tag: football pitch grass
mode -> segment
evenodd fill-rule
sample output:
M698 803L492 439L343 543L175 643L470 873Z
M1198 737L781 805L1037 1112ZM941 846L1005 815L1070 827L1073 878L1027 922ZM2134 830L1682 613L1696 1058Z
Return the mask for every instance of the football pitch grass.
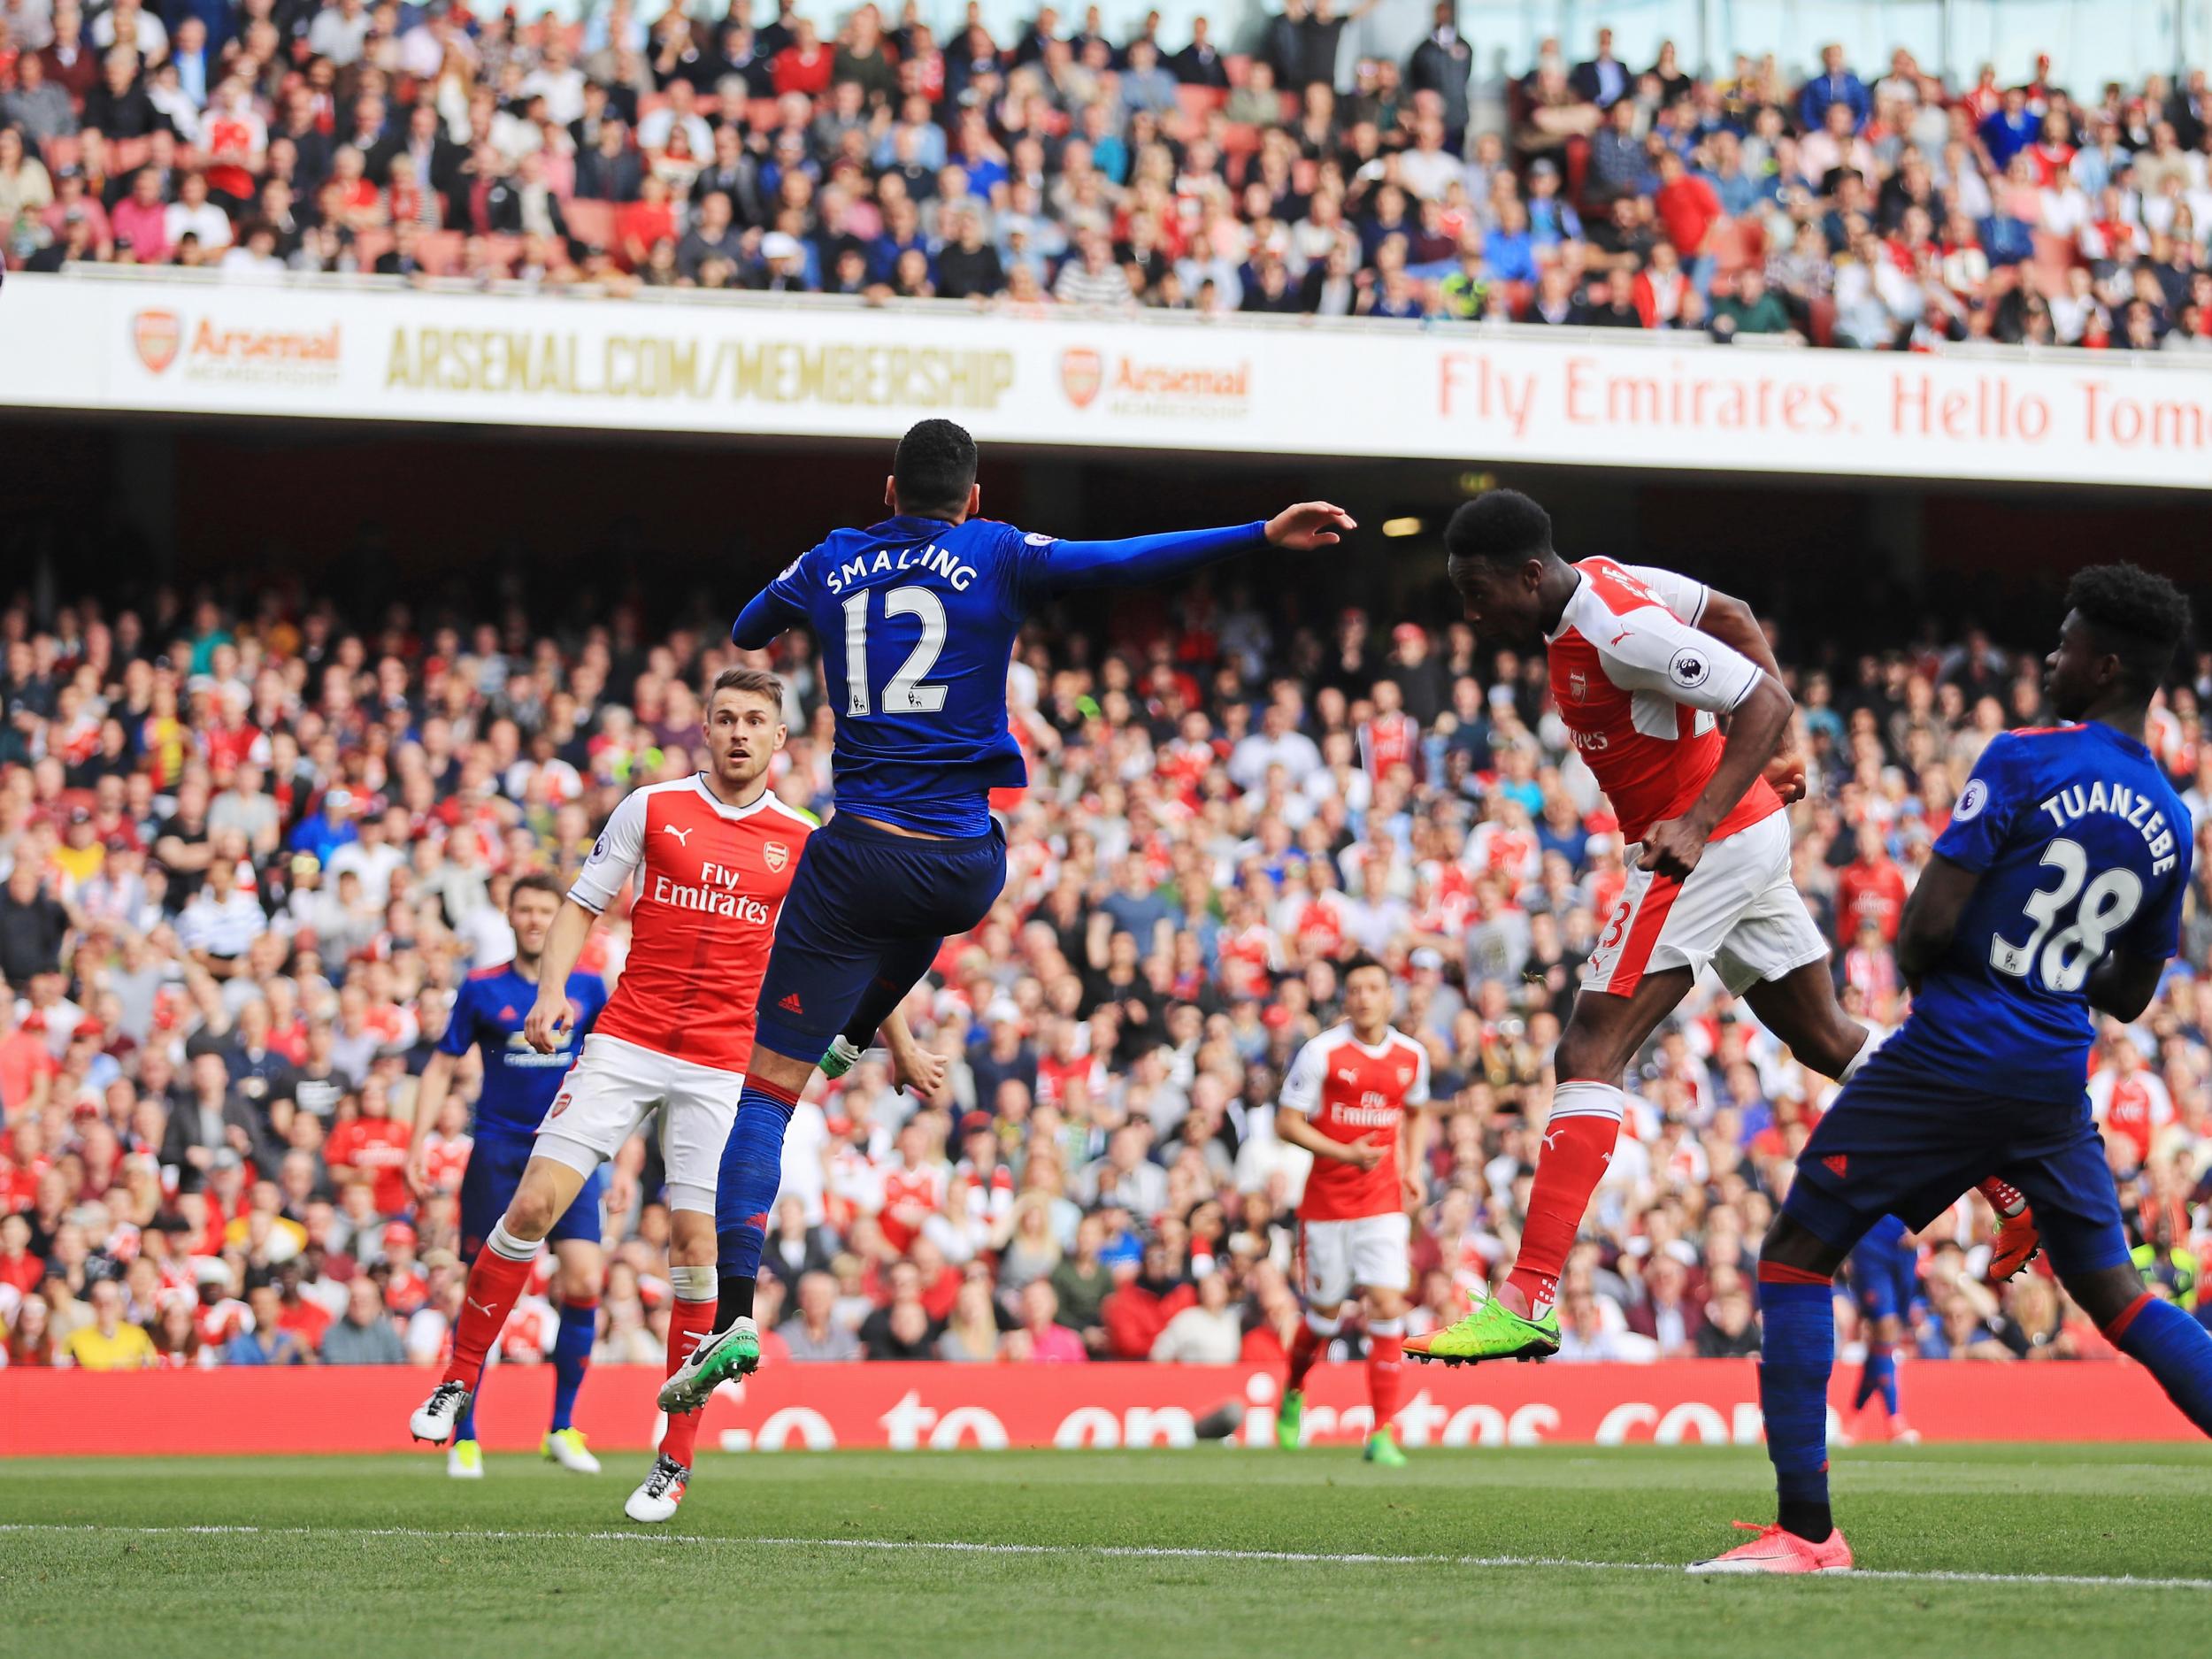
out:
M1734 1542L1728 1521L1771 1517L1768 1465L1757 1449L1572 1448L1421 1452L1400 1472L1366 1467L1353 1448L707 1455L677 1521L659 1530L632 1526L619 1512L646 1460L615 1453L599 1478L579 1478L524 1456L493 1457L482 1482L449 1482L441 1455L0 1463L0 1652L89 1659L109 1656L436 1655L471 1659L697 1651L755 1659L1055 1654L1290 1656L1382 1654L1797 1655L2192 1652L2212 1629L2212 1447L2150 1446L1853 1449L1835 1458L1835 1504L1864 1571L1853 1578L1692 1579L1678 1565Z

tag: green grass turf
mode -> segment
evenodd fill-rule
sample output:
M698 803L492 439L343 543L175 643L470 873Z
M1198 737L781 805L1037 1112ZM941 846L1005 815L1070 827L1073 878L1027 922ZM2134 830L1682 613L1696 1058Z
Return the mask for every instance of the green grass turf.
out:
M457 1659L547 1659L690 1648L750 1659L1054 1654L1297 1656L1391 1654L1719 1655L1955 1655L2026 1645L2054 1652L2191 1652L2212 1626L2212 1447L2122 1446L1850 1451L1837 1458L1834 1500L1864 1569L2022 1576L1999 1584L1923 1577L1717 1581L1660 1571L1469 1563L1471 1555L1674 1564L1730 1544L1728 1520L1770 1514L1768 1465L1755 1449L1554 1448L1417 1453L1403 1472L1368 1469L1346 1449L710 1455L670 1528L634 1529L619 1514L644 1460L611 1455L601 1478L577 1478L525 1457L494 1457L481 1483L448 1482L439 1457L30 1461L0 1465L0 1652L69 1658L433 1654ZM1403 1562L1286 1561L1102 1552L1170 1548L1424 1557ZM1021 1544L1022 1553L856 1548L834 1540ZM2202 1587L2029 1582L2025 1575L2184 1578Z

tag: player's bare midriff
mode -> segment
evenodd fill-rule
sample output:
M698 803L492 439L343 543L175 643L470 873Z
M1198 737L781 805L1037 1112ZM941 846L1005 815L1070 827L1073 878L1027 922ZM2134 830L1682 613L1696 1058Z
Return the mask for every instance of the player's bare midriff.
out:
M897 825L856 812L850 815L858 822L898 836L914 839L942 840L953 838Z

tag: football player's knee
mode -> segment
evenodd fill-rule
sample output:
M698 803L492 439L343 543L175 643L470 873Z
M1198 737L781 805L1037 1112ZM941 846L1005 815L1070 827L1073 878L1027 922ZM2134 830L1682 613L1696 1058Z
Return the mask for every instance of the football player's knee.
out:
M670 1259L672 1264L700 1266L714 1264L718 1256L718 1239L713 1216L687 1209L680 1209L671 1211Z
M1785 1267L1832 1276L1841 1264L1844 1255L1785 1211L1775 1222L1767 1235L1759 1256L1762 1264Z
M593 1300L598 1293L600 1275L599 1264L591 1262L577 1263L564 1262L558 1271L557 1286L561 1300L567 1302L582 1302Z
M2111 1324L2131 1307L2145 1289L2141 1275L2131 1263L2062 1277L2065 1291L2088 1317L2100 1327Z
M520 1185L508 1208L504 1220L508 1233L520 1240L533 1241L543 1239L558 1217L556 1195L550 1182L527 1178Z
M1561 1083L1574 1079L1616 1081L1625 1064L1616 1066L1609 1072L1605 1069L1608 1044L1601 1037L1571 1019L1556 1043L1554 1057L1555 1075Z

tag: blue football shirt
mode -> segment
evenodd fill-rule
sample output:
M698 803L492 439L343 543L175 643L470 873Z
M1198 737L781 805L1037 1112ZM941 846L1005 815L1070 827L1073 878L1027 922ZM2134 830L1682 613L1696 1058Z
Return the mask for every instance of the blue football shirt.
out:
M472 1044L481 1046L485 1071L472 1130L475 1135L534 1136L583 1041L606 1004L604 982L594 974L573 972L567 981L567 993L578 1013L561 1048L541 1055L523 1037L523 1025L537 992L537 984L518 974L511 962L471 974L462 984L438 1051L459 1058Z
M1009 729L1005 685L1013 647L1025 613L1055 595L1090 586L1127 585L1171 577L1204 563L1266 545L1263 523L1103 543L1064 541L982 518L960 523L904 514L862 530L840 530L793 562L746 609L732 632L736 643L757 648L789 626L810 626L821 644L820 670L837 725L833 764L838 807L910 829L949 836L979 836L988 829L987 792L1026 784L1025 763Z
M2001 734L1986 747L1934 850L1982 877L1962 917L1946 959L1924 977L1909 1018L1884 1054L1984 1093L2068 1103L2083 1097L2094 1025L2085 987L2096 962L2115 947L2147 960L2174 955L2191 872L2190 817L2147 749L2107 725L2097 723Z

